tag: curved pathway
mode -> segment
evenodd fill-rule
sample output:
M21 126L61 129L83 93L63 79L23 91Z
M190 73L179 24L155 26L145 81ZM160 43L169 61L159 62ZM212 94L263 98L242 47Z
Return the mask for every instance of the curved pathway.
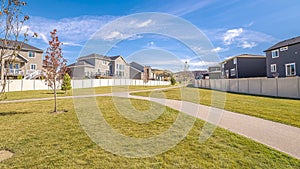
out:
M300 160L300 128L295 127L254 117L211 107L189 102L176 100L146 97L130 95L130 93L139 92L158 90L165 90L169 88L163 88L161 89L156 89L139 91L125 92L115 93L99 94L76 96L57 97L60 99L81 98L88 97L111 96L129 98L139 99L152 101L172 108L191 115L198 118L235 133L239 134L263 144L290 155ZM31 99L2 101L0 103L7 103L24 102L46 100L51 100L54 98L35 98Z

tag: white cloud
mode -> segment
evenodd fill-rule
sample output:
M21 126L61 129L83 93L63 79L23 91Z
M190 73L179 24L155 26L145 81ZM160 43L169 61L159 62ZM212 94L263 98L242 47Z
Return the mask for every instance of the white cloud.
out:
M75 43L69 42L63 42L63 45L69 46L82 47L83 45Z
M25 26L25 28L29 28L29 31L38 33L38 39L44 40L42 41L48 44L48 38L50 38L50 33L53 29L57 29L58 33L59 39L67 45L73 46L77 46L81 45L93 35L97 31L105 24L113 20L118 17L108 16L83 16L71 18L65 18L57 20L49 19L41 17L32 16L28 22Z
M152 20L150 19L146 21L138 24L137 25L138 28L146 27L147 26L151 23L152 23Z
M243 42L242 41L240 45L239 43L239 46L245 49L248 48L252 48L258 45L254 42L250 42L244 41Z
M221 52L229 50L227 48L217 47L213 49L212 48L212 52Z
M147 47L152 47L156 44L152 41L147 43Z
M257 46L261 43L267 43L274 42L276 39L270 35L260 32L248 29L242 28L237 28L233 29L226 29L228 30L223 29L207 30L204 32L214 41L222 41L223 45L228 46L222 50L224 51L229 50L229 47L234 47L232 46L243 48L243 49L256 47ZM216 50L221 50L222 47L218 48L214 49Z
M227 30L225 34L223 36L223 41L225 45L230 45L234 42L236 37L240 36L243 31L244 31L243 28L238 28L240 29L233 29Z

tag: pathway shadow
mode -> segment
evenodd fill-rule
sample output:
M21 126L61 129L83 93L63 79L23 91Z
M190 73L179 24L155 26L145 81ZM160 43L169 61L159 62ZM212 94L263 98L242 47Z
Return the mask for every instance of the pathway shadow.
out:
M0 112L0 116L10 116L22 114L31 114L34 112Z

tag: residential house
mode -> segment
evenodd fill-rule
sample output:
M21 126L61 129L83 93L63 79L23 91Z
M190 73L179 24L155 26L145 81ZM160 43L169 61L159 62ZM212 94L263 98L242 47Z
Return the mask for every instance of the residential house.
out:
M43 58L43 50L42 50L30 45L23 42L8 41L6 42L10 45L3 45L3 39L1 39L0 42L0 52L4 54L2 62L2 66L3 64L4 66L3 70L1 67L0 71L4 71L4 75L10 78L18 78L16 77L21 76L23 77L35 74L36 75L40 74L42 72ZM20 46L20 50L18 51L16 56L11 56L14 50L12 49L16 47L8 47L11 46Z
M110 75L114 77L120 78L124 78L128 79L130 76L130 66L125 60L122 56L119 55L119 56L108 57L111 59L110 64Z
M70 70L72 78L73 77L79 77L100 78L129 78L129 66L126 62L122 56L114 56L110 57L97 54L92 54L85 56L77 58L77 62L70 65L68 67Z
M221 66L219 65L214 65L216 66L212 66L208 67L208 71L209 79L220 79L221 77Z
M131 62L130 65L130 79L143 79L144 66L140 64L135 62Z
M221 63L222 77L225 78L241 78L262 77L266 77L266 57L261 55L244 54L240 54L242 55L234 56L222 62Z
M169 81L171 78L171 77L173 74L172 72L168 70L152 69L151 70L151 71L155 76L157 80Z
M300 74L300 36L294 38L282 41L276 44L264 51L266 54L267 77L271 78L272 77L282 77L299 76Z
M193 74L195 79L204 79L205 75L206 77L208 72L205 70L195 70L191 72L193 73L191 74Z
M152 70L150 66L144 66L140 64L135 62L131 62L130 65L130 79L135 79L150 80L154 80L156 79L156 75Z

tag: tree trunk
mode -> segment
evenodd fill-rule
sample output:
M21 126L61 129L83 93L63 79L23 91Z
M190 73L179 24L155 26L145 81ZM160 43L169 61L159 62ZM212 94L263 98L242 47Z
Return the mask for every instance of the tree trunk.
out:
M56 80L54 80L54 113L58 112L57 111L57 97L56 84Z

